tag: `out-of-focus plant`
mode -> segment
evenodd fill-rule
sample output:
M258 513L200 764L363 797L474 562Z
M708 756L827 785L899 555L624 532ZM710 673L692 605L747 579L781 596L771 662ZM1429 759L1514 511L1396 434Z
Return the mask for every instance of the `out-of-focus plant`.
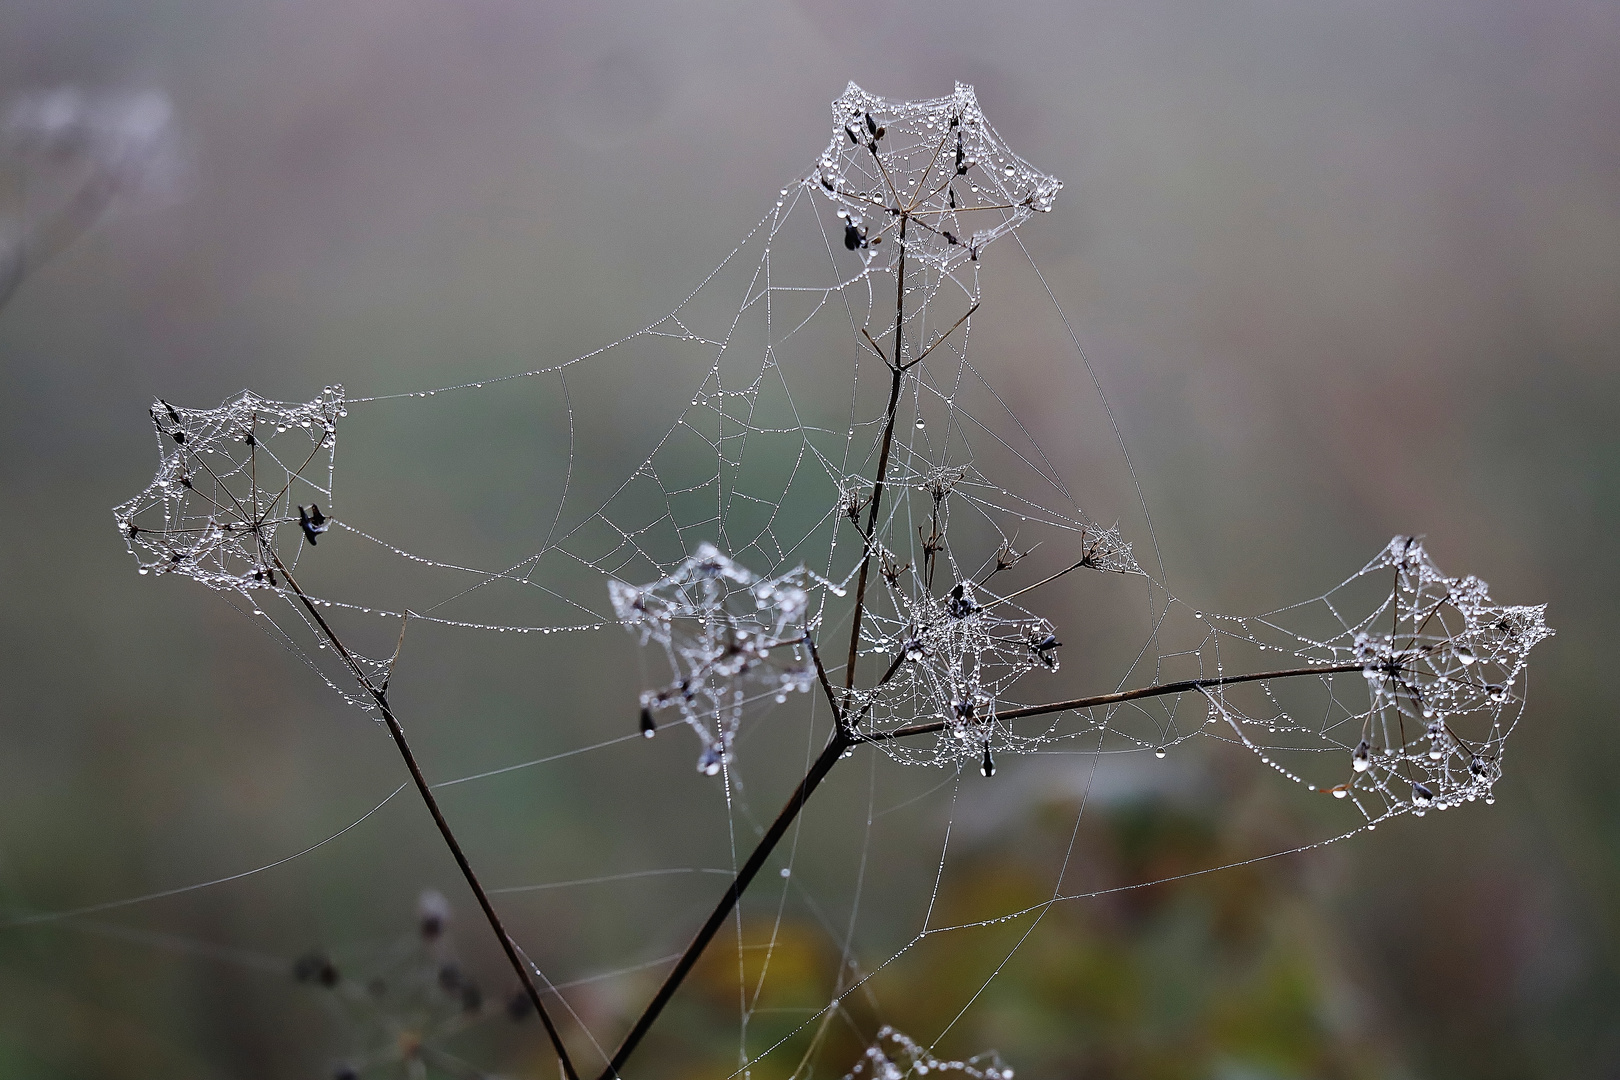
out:
M180 167L172 103L163 91L93 94L72 87L21 95L0 116L0 156L9 187L0 203L0 307L6 303L28 277L76 242L122 200L146 199L172 190Z

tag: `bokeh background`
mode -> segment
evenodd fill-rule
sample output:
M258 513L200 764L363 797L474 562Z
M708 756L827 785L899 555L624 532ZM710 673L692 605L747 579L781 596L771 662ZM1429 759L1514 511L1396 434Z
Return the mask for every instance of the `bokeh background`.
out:
M1056 210L1023 231L1114 401L1177 593L1223 611L1255 611L1323 592L1399 532L1421 533L1449 573L1479 573L1506 602L1546 602L1559 636L1539 649L1497 804L1414 820L1307 855L1055 910L940 1045L960 1055L995 1046L1023 1077L1620 1077L1620 744L1611 683L1620 603L1620 8L1608 3L1088 4L856 3L537 4L507 0L272 0L262 3L4 0L0 5L0 101L52 87L170 95L179 168L30 276L0 312L0 582L0 906L10 915L67 909L225 875L282 857L352 821L403 778L390 745L216 597L183 581L136 578L107 513L151 478L150 397L205 407L239 388L300 401L331 381L376 394L531 368L583 353L672 309L815 156L827 135L827 103L851 78L885 96L938 96L965 80L1014 148L1067 183ZM471 907L424 813L402 798L339 842L246 880L75 920L0 930L0 1075L36 1077L322 1077L361 1037L287 974L291 957L318 946L359 970L409 928L423 886ZM446 804L491 885L544 882L647 866L726 865L722 811L673 740L662 759L609 754L460 789ZM424 635L411 664L418 750L438 778L578 747L620 724L635 682L585 642L533 653ZM1328 834L1252 759L1191 751L1099 774L1076 849L1095 885L1151 881ZM375 430L367 454L395 512L427 516L449 506L487 550L526 550L567 448L544 417L484 398L402 413ZM1005 763L994 788L977 787L941 904L962 919L1039 899L1075 818L1079 769ZM519 939L546 942L548 969L566 979L678 950L724 879L694 875L504 898ZM782 1013L826 1001L857 864L832 810L795 869L828 903L792 907L771 986ZM1021 928L930 944L884 983L882 1020L930 1039L1006 955ZM736 1066L735 958L708 966L667 1019L638 1076L727 1076ZM925 799L895 818L867 872L900 883L932 873L947 803ZM1069 406L1043 388L1072 352L1003 356L996 376L1033 432L1062 431ZM536 1030L494 1018L457 1038L456 1052L493 1070L545 1076ZM916 920L914 889L869 889L859 923L876 958ZM899 803L937 783L876 762L853 774L833 806ZM647 971L580 991L581 1012L612 1031L653 985ZM500 996L500 957L463 917L461 961ZM816 1075L842 1075L861 1043L841 1027L815 1059ZM623 386L624 408L592 423L637 423L639 386Z

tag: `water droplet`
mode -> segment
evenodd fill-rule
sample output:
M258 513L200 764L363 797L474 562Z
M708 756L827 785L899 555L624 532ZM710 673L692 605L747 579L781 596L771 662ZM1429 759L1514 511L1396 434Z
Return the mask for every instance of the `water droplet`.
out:
M785 867L780 870L780 876L785 879L789 878L791 876L791 872L790 868Z
M1202 611L1195 611L1194 615L1195 619L1203 620L1204 616Z
M1456 656L1460 663L1467 665L1473 664L1476 660L1476 656L1470 647L1466 645L1459 645L1456 650Z
M1158 759L1163 759L1167 756L1167 752L1164 748L1155 749L1154 756Z
M1370 745L1364 738L1358 745L1353 754L1353 770L1358 773L1367 771L1371 767L1370 754Z
M925 422L923 418L918 418L915 425L918 430L921 430L925 428Z

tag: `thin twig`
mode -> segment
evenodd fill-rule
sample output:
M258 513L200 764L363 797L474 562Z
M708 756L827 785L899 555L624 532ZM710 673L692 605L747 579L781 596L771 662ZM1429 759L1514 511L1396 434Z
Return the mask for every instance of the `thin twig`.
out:
M937 732L946 728L944 722L911 726L887 732L860 734L854 730L865 710L845 724L839 724L826 747L802 779L677 964L623 1042L599 1080L618 1080L622 1067L668 1003L817 787L850 748L861 743L876 743ZM1175 694L1240 683L1364 670L1360 662L1327 666L1280 670L1208 679L1188 680L1002 712L997 718L1011 719ZM892 663L882 681L887 682L903 663L903 656Z
M977 301L956 323L935 341L924 349L922 353L901 367L902 371L908 370L918 364L931 352L976 312L980 305Z
M728 918L742 895L771 854L814 791L852 744L851 736L840 724L825 748L796 788L708 918L613 1056L599 1080L618 1080L623 1065L642 1040L713 938Z
M868 330L863 325L861 332L870 346L884 363L892 368L894 366L888 359L880 347L872 337Z
M578 1074L557 1029L544 1006L537 986L528 967L519 956L515 944L495 910L442 812L410 748L403 729L392 712L384 693L372 684L352 654L331 628L313 602L301 588L276 554L266 549L288 584L325 636L378 707L424 802L469 885L544 1026L568 1080L578 1080Z
M1358 661L1331 665L1270 671L1222 677L1193 679L1138 688L1130 690L1000 711L995 714L998 720L1007 721L1059 712L1077 710L1242 683L1366 670L1365 665ZM943 720L860 736L861 741L881 742L938 732L947 729L948 722Z
M846 673L845 690L853 689L865 598L871 562L872 546L893 440L895 420L904 379L904 370L901 366L903 354L903 323L904 303L906 215L900 217L894 344L894 361L891 366L892 382L880 457L865 533L865 549L858 578Z

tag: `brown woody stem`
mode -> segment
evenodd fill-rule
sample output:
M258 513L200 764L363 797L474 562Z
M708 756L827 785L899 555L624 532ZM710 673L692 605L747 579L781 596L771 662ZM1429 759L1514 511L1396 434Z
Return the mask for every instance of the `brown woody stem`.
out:
M267 550L278 569L321 631L377 706L422 798L525 990L544 1026L568 1080L578 1080L578 1075L558 1031L543 1004L539 990L527 965L519 955L515 943L505 928L443 814L410 748L404 732L387 702L385 693L373 686L361 667L275 553Z
M1124 691L1000 711L995 714L998 720L1007 721L1065 711L1071 711L1250 682L1365 670L1361 661L1342 664L1279 670L1213 678L1194 679L1155 685ZM948 722L943 720L859 736L859 741L880 742L938 732L946 729Z

